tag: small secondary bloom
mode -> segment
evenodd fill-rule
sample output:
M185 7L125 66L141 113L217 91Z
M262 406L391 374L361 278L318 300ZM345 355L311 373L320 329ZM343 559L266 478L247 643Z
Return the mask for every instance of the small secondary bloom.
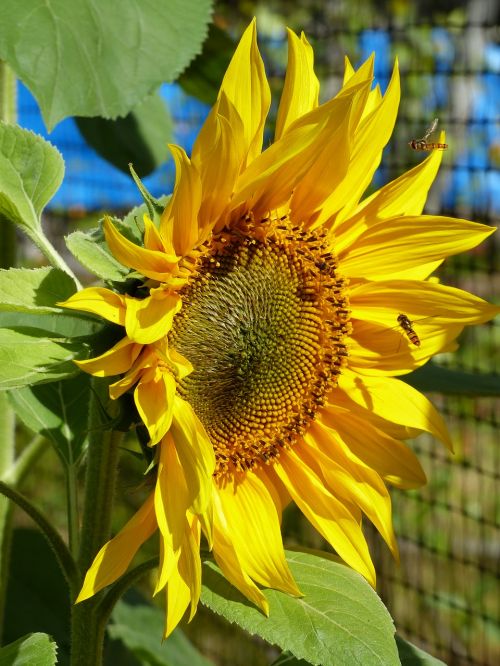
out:
M170 634L190 604L192 618L201 590L200 539L203 532L226 578L267 614L267 601L259 585L300 595L286 562L280 530L282 511L292 499L341 558L374 585L375 573L361 525L363 513L373 523L397 558L387 483L410 489L425 483L424 471L403 440L428 431L452 447L443 421L427 398L399 379L440 352L453 350L464 326L488 321L499 309L472 295L427 279L445 257L472 248L493 232L492 228L464 220L421 214L443 154L435 151L417 166L362 200L394 127L400 94L397 64L384 96L373 84L373 58L354 71L347 59L343 87L335 97L319 106L312 50L305 37L289 32L289 63L277 117L275 141L262 152L264 126L270 103L270 93L252 22L244 34L227 71L216 101L189 156L178 146L171 147L176 165L176 188L157 225L146 215L143 247L130 242L108 219L104 225L107 244L116 258L145 277L140 295L125 295L103 288L86 288L63 305L95 313L124 327L124 338L102 356L78 363L82 369L96 376L119 376L109 389L113 399L130 390L154 448L157 473L155 490L119 534L103 546L88 573L79 600L94 594L123 574L140 545L157 529L160 533L160 565L156 591L167 590L166 635Z

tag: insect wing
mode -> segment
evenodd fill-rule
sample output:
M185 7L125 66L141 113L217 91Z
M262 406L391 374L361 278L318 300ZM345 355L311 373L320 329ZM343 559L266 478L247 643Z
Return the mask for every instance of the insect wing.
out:
M426 142L428 138L435 130L438 124L438 118L434 118L434 119L430 125L427 129L422 140L422 141Z

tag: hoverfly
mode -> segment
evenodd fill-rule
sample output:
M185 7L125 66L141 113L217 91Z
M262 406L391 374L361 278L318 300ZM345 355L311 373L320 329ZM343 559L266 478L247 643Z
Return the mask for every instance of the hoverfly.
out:
M427 129L424 135L421 139L412 139L408 144L413 150L420 151L445 150L448 146L448 144L442 143L430 142L426 141L435 130L437 126L438 122L438 118L435 118Z
M417 334L413 328L413 324L410 320L406 314L400 313L397 318L398 323L401 328L404 332L412 344L418 347L422 344Z

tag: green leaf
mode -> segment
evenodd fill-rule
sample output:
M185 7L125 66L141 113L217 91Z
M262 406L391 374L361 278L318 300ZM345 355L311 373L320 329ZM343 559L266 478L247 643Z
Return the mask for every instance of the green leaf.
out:
M211 23L208 36L203 45L202 53L197 56L179 78L178 82L187 93L210 105L215 103L223 77L237 45L226 32Z
M404 639L400 636L396 634L396 642L402 666L446 666L446 664L440 660L430 655Z
M86 357L87 347L81 343L75 342L71 343L63 339L57 340L25 333L7 328L0 328L0 389L15 389L43 382L51 382L72 376L80 372L72 360Z
M434 392L452 395L481 396L500 396L500 377L498 373L483 374L473 373L441 367L430 362L422 367L400 378L418 390L425 392Z
M58 666L69 664L70 620L71 607L67 585L53 552L41 532L35 529L17 528L13 534L4 619L4 632L3 639L7 642L15 641L20 635L41 631L55 638L58 648ZM32 660L28 666L39 666L40 661Z
M162 644L159 639L163 635L164 625L164 612L158 608L144 604L133 605L120 601L115 607L112 616L113 622L108 628L108 632L111 638L120 639L141 662L153 666L184 666L188 664L192 666L213 666L212 662L203 657L191 644L180 629L176 629Z
M155 94L145 100L131 111L126 117L113 120L98 117L92 118L76 118L77 125L86 142L90 145L106 160L125 173L129 174L129 164L132 163L137 173L142 177L146 176L168 159L169 153L167 146L172 140L172 120L166 104L159 94Z
M57 662L57 647L55 643L47 634L39 633L31 633L4 647L0 648L0 666L33 666L34 663L38 666L54 666Z
M283 653L278 659L271 664L271 666L310 666L310 662L300 659L295 658L294 656L289 653Z
M0 58L8 62L17 75L33 93L39 103L46 125L50 129L65 116L98 116L113 118L126 115L143 99L157 89L162 82L174 80L198 52L206 35L212 9L210 0L152 0L146 2L95 2L91 0L53 0L46 2L34 0L0 2Z
M117 261L111 253L104 239L104 235L101 228L96 228L89 232L77 231L71 234L64 239L69 250L79 263L92 273L103 280L117 282L123 281L126 277L130 270Z
M61 381L31 386L15 390L9 392L9 399L17 415L25 425L33 431L42 434L52 442L59 454L69 466L76 463L82 454L87 432L88 407L90 398L90 376L81 372L75 377Z
M26 231L36 232L40 230L40 217L42 210L58 189L62 181L64 173L64 162L59 152L51 144L32 132L14 125L10 125L0 122L0 214L25 228ZM5 41L1 35L5 25L2 21L2 16L9 5L8 14L17 12L15 8L22 9L19 3L1 3L0 8L0 44ZM34 40L26 40L27 43L33 44Z
M64 338L70 338L83 341L109 328L103 321L89 314L66 310L58 310L53 314L36 314L21 312L4 312L0 310L0 328L7 328L37 337Z
M257 634L269 642L316 666L351 666L355 664L365 664L385 666L399 665L392 621L387 611L374 591L359 574L341 564L307 553L287 551L287 559L295 579L305 597L295 598L275 590L263 590L271 608L268 619L229 583L213 563L204 563L201 601L209 608L252 634Z
M33 269L12 268L8 270L0 270L0 311L31 312L40 314L45 313L49 314L62 311L55 304L68 298L76 291L76 286L72 278L62 270L48 267Z

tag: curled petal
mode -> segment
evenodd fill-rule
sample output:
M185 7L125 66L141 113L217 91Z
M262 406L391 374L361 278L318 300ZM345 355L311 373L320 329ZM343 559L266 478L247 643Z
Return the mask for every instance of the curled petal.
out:
M196 165L191 162L183 149L171 143L169 147L174 159L176 170L176 180L174 192L162 215L160 223L160 232L168 247L172 247L179 258L190 252L195 246L199 237L198 222L198 216L201 204L202 190L200 176Z
M141 344L148 344L166 336L172 326L174 316L178 313L182 305L181 297L176 293L161 287L156 289L151 289L149 298L139 299L126 297L126 304L127 308L125 322L126 331L129 338Z
M116 324L123 326L125 321L125 297L110 290L104 288L94 287L89 287L72 295L70 298L63 302L57 304L63 307L89 312L102 317Z
M107 217L104 222L104 229L106 241L113 255L124 265L134 269L147 277L163 282L169 279L176 270L179 257L165 254L165 252L156 250L150 250L139 246L125 238L114 226Z
M169 371L158 367L152 370L151 376L144 376L139 382L134 392L135 403L142 421L148 430L150 438L150 446L157 444L170 428L172 422L174 399L176 391L176 384L175 379Z
M79 368L92 375L98 377L104 377L117 375L125 372L129 370L141 352L142 346L125 337L110 349L101 355L92 359L81 361L75 361Z

